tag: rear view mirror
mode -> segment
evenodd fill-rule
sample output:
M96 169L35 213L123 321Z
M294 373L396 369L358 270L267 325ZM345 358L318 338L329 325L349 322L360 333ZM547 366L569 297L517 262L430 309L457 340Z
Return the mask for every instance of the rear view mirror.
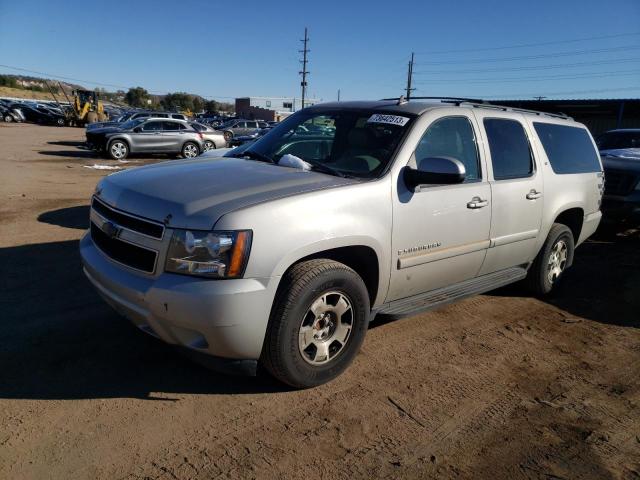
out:
M430 184L441 185L462 183L464 181L466 174L465 166L462 162L452 157L428 157L418 162L418 168L405 167L403 174L405 183L409 189L413 190L420 185Z

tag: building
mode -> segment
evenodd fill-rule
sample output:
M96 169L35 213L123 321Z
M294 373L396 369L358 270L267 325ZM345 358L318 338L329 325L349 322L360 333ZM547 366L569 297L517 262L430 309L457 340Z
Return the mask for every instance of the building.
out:
M235 99L235 111L237 116L248 119L257 119L267 121L279 121L301 108L301 104L300 100L292 97L242 97ZM316 99L305 99L305 106L309 106L320 102Z
M640 128L640 99L583 99L547 100L490 100L492 104L528 109L551 113L560 113L565 114L586 125L594 136L598 135L612 129L621 128Z

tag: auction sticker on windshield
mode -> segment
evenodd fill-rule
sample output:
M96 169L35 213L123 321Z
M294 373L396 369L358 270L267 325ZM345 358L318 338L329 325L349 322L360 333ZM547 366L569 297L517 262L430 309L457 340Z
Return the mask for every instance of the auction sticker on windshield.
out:
M399 116L395 115L377 114L373 114L367 121L369 123L381 123L397 125L399 126L403 126L409 121L408 117Z

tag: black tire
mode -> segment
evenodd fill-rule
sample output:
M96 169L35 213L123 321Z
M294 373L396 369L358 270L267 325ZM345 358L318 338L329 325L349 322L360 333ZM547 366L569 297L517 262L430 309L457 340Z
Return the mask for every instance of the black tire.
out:
M58 118L56 121L56 125L60 127L66 126L65 125L65 120L62 118Z
M223 134L225 141L229 142L233 139L234 135L232 131L224 131Z
M203 145L203 150L205 151L212 150L216 149L216 146L214 142L210 140L206 140Z
M128 157L129 151L129 146L124 140L116 139L111 141L110 141L107 147L107 153L110 158L114 160L122 160Z
M185 142L185 143L182 148L181 153L184 158L194 158L200 154L200 149L198 145L196 143L192 142Z
M570 267L573 261L574 249L574 239L572 231L564 224L554 223L544 244L529 270L526 280L527 287L534 295L543 296L549 294L562 278L567 268ZM566 253L564 261L559 262L560 268L559 273L554 273L555 269L549 264L554 263L551 257L558 248L562 251L562 246L558 247L560 242L563 242L566 247ZM561 260L562 255L558 256Z
M370 314L370 302L367 290L363 281L355 271L343 264L329 259L316 259L299 263L290 269L283 278L274 302L261 358L261 362L270 374L282 382L296 388L307 388L326 383L339 375L350 365L361 346L367 331ZM323 364L312 364L314 354L302 351L300 341L302 328L313 329L314 327L305 323L310 322L318 326L320 321L328 323L323 324L327 334L326 340L320 338L317 343L325 343L328 354ZM331 332L334 323L330 320L322 320L310 311L311 306L323 297L327 300L326 305L331 305L335 301L335 308L343 298L350 307L335 323L349 330L343 340L339 341L336 336L338 332L337 327ZM308 330L313 333L320 330Z
M13 117L11 115L7 115L4 117L4 121L8 123L14 122L13 121Z

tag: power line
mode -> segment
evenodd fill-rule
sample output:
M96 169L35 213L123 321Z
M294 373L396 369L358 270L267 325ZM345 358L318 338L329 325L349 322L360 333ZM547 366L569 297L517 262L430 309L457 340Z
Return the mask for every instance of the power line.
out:
M640 75L640 70L626 70L622 71L615 71L591 73L538 76L516 77L498 77L474 79L439 79L427 80L416 82L416 84L461 83L470 83L474 84L483 83L504 83L526 81L564 80L571 79L596 78L601 78L615 76Z
M623 59L605 60L557 64L533 66L523 66L506 68L502 67L483 69L442 70L434 71L414 71L413 73L417 75L455 74L477 73L496 72L524 71L553 69L560 68L571 68L585 66L605 65L630 62L640 62L640 58L625 58Z
M485 63L504 62L524 60L530 60L552 58L599 53L607 53L621 51L640 49L640 45L629 45L623 46L600 49L582 50L566 52L560 52L545 54L541 54L520 56L500 58L477 59L467 60L452 60L432 62L419 62L418 65L437 65Z
M419 52L419 54L427 54L431 55L438 54L463 53L512 49L533 47L542 46L554 45L587 41L627 37L640 35L640 32L630 32L626 33L587 37L563 40L551 41L535 43L508 45L509 46L486 47L481 48L463 49L440 50L432 51Z
M131 88L130 86L118 85L98 82L70 77L62 76L50 73L32 70L8 65L0 64L0 67L22 72L40 75L45 77L77 82L93 85L107 87L122 89L127 89ZM198 95L204 98L219 98L232 99L236 97L231 96L209 95ZM149 91L147 92L154 95L165 95L171 92Z
M545 92L523 93L504 95L494 95L484 96L484 98L491 99L507 99L507 97L516 98L514 97L525 98L543 96L552 97L550 96L569 95L576 95L598 93L629 91L640 91L640 87L620 87L622 88L601 89L583 90L579 90L556 92ZM474 95L465 96L466 97L473 98ZM475 95L476 99L477 95Z

